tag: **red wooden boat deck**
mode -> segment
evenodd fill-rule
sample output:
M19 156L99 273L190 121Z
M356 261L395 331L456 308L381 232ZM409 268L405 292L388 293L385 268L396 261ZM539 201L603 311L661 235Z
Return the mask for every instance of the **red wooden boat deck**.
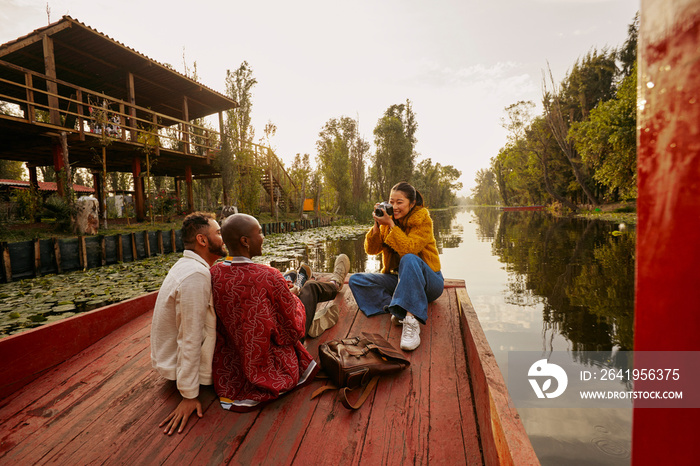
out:
M204 417L191 419L184 434L164 435L157 425L177 405L176 388L151 369L149 339L154 294L98 310L0 340L0 368L3 374L0 408L0 464L255 464L519 464L538 464L530 443L510 401L502 379L467 296L463 281L448 280L442 297L431 305L429 325L422 327L420 348L408 354L412 365L402 373L381 379L376 390L355 413L345 409L332 391L310 400L311 392L325 382L318 380L256 412L241 414L222 410L211 387L204 388ZM307 344L313 355L321 342L366 331L383 334L398 347L400 328L391 326L389 315L367 318L358 310L347 285L335 301L342 307L339 324ZM100 332L109 334L69 358L63 354L102 336ZM95 330L94 326L106 326L105 320L128 321L120 327ZM63 362L46 370L40 363L51 365L52 358ZM18 390L16 381L25 381L40 376Z

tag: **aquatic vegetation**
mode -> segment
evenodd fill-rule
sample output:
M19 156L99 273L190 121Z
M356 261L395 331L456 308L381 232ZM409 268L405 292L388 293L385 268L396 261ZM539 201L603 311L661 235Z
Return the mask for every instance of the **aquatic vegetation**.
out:
M181 257L180 252L157 256L134 262L120 263L93 269L57 275L53 274L0 285L0 338L39 325L59 320L109 304L139 296L159 289L162 282L172 265ZM367 225L357 226L331 226L281 234L273 234L266 237L263 256L253 259L259 263L289 263L304 255L306 247L332 240L356 237L366 231Z

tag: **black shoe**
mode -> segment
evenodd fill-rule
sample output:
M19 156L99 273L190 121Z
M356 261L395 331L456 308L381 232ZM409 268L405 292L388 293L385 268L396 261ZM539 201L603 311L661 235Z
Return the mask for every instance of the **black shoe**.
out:
M295 284L297 286L301 289L308 279L310 279L312 275L312 271L310 267L306 264L302 263L298 269Z

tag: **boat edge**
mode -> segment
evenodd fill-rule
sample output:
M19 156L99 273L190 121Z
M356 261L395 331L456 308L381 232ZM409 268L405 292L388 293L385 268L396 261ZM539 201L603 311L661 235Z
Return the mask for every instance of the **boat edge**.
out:
M0 339L0 371L3 375L0 385L0 398L5 398L39 377L47 370L77 354L120 327L154 307L158 291L150 293L93 310Z
M460 314L461 328L472 385L484 461L486 465L540 465L537 457L517 411L510 397L504 380L487 340L467 292L466 287L461 287L456 289Z

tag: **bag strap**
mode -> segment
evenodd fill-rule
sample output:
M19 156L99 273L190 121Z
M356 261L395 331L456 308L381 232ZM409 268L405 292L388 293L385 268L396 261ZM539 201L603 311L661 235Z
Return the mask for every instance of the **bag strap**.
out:
M347 393L352 390L347 387L341 389L341 401L344 406L348 409L356 410L359 409L369 396L376 385L379 379L379 375L375 375L370 381L364 388L362 393L354 405L350 403L347 397Z
M322 393L328 390L337 390L340 388L335 385L331 383L330 383L320 387L312 393L310 400L316 397Z

